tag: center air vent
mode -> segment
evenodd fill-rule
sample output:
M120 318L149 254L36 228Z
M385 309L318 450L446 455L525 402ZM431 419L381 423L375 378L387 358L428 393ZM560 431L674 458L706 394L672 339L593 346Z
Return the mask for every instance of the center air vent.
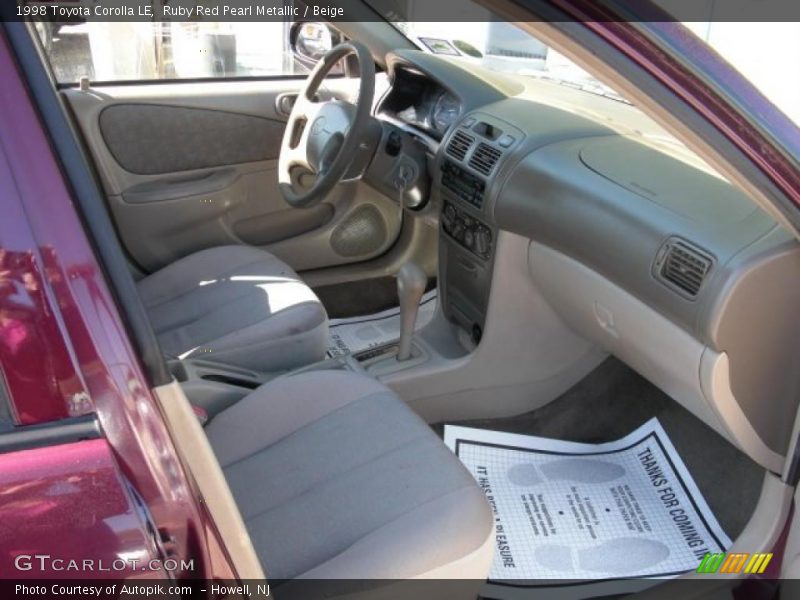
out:
M481 142L477 147L470 159L469 166L486 176L490 174L501 156L501 151L485 143Z
M447 146L447 154L451 156L459 161L463 161L468 152L475 140L474 137L458 129Z
M696 297L705 278L711 268L713 261L706 253L679 238L670 238L659 251L655 267L655 272L657 276L675 290L690 298Z

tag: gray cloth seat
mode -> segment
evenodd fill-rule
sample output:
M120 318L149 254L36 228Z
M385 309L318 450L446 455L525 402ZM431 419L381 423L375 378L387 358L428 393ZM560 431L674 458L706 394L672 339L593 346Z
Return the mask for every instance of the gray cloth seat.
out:
M206 430L268 578L276 580L295 578L326 579L406 579L435 571L435 576L482 580L487 576L493 554L493 519L485 496L471 475L428 426L399 397L372 378L347 371L311 371L280 378L262 386L211 421ZM459 567L442 575L447 565Z
M267 252L249 246L224 246L203 250L183 258L137 282L138 289L164 353L169 357L180 358L201 356L212 360L245 368L266 371L287 370L324 359L328 339L328 321L325 309L314 293L289 266Z

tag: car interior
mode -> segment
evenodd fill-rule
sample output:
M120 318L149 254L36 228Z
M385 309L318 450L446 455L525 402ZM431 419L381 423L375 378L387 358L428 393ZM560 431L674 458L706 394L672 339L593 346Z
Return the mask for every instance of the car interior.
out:
M332 23L340 41L302 77L59 85L59 95L92 165L139 294L174 380L156 391L183 447L184 457L230 543L241 572L272 579L403 579L421 577L486 580L496 547L493 517L483 491L442 440L444 423L590 443L611 442L658 416L728 537L749 552L772 548L792 498L781 479L794 434L800 389L797 307L800 303L800 244L781 219L677 138L672 129L619 95L591 93L554 79L502 72L465 59L423 50L387 22ZM392 343L330 357L330 320L374 313L397 306L401 325ZM435 313L420 325L419 302L425 292L436 294Z

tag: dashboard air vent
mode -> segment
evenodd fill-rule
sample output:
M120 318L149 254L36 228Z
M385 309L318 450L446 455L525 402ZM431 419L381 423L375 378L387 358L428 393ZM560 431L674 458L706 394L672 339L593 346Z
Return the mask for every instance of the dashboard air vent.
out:
M712 266L713 260L701 250L678 238L670 238L664 245L659 253L656 265L656 272L659 278L684 295L690 298L696 297L705 278Z
M475 140L474 137L458 129L447 146L446 153L459 161L463 161Z
M469 166L481 173L488 176L492 171L501 156L501 151L485 143L481 142L474 152L469 162Z

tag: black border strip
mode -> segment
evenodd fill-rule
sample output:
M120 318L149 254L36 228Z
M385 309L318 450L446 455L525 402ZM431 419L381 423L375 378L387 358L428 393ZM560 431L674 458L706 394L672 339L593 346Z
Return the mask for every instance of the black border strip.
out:
M0 433L0 454L9 453L64 444L102 438L102 432L96 414L92 414L49 422L41 425L19 426L11 430Z
M606 451L566 452L533 449L508 445L474 441L459 438L455 439L455 455L460 458L459 452L462 445L469 445L560 456L587 456L612 454L626 451L640 444L649 438L653 438L666 458L701 521L709 534L724 552L725 547L717 537L699 509L684 480L656 432L650 432L648 435L629 445L619 449ZM653 579L666 578L684 574L685 570L644 576L616 577L587 580L570 580L564 583L533 584L527 583L511 583L507 580L488 580L489 584L507 587L520 588L535 588L562 587L578 585L588 585L605 582L635 579Z
M485 21L485 15L479 10L458 10L465 5L463 0L440 0L409 5L401 0L271 0L204 0L205 13L169 10L171 4L146 0L94 0L82 3L84 10L77 14L68 14L51 9L40 12L24 11L25 5L66 6L78 4L75 0L3 0L13 8L4 18L10 22L31 18L52 23L101 22L191 22L200 18L234 22L270 22L303 21L357 22L380 21L387 17L399 23L413 17L416 21L450 23ZM580 19L610 22L673 22L677 21L780 22L800 20L800 6L792 0L764 0L746 3L727 0L695 0L691 3L684 0L571 0L576 7L585 9L589 4L597 15L584 14ZM510 0L516 3L534 3L538 5L558 5L558 0ZM260 8L278 8L293 5L296 11L286 11L258 14ZM543 16L535 15L535 20L545 20Z

